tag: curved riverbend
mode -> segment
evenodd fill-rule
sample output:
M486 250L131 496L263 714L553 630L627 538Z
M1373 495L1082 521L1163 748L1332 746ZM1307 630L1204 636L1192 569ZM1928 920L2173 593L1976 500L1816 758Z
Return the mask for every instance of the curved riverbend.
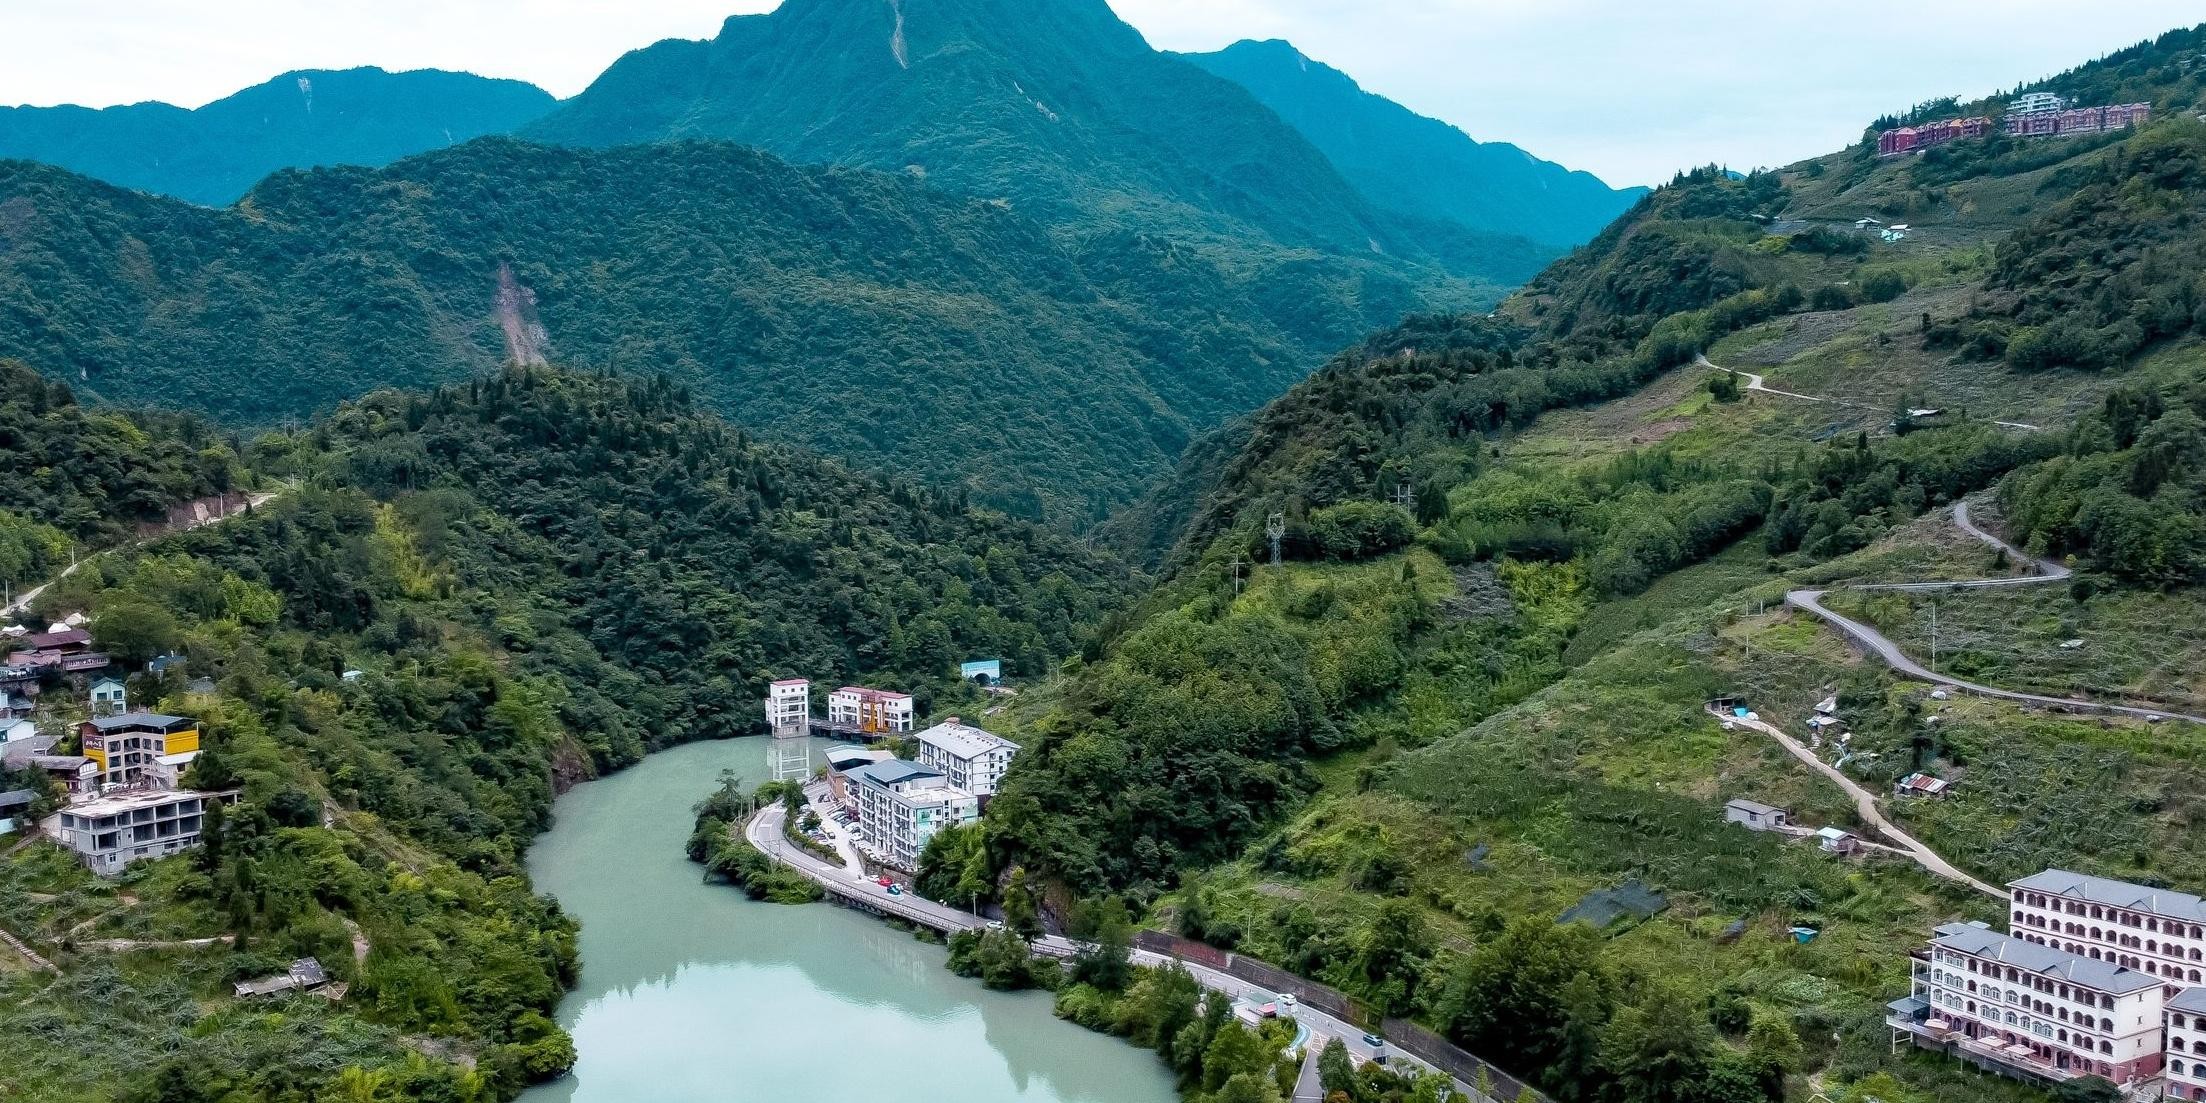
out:
M683 853L694 806L729 768L753 785L765 769L765 740L747 738L675 747L611 777L584 784L558 800L556 826L532 844L528 864L538 890L553 894L582 924L580 985L561 1003L559 1020L574 1036L579 1059L572 1075L523 1094L524 1103L670 1103L861 1098L882 1103L1171 1103L1177 1098L1165 1069L1149 1052L1053 1018L1045 993L995 994L942 968L945 951L869 917L827 905L788 907L751 902L725 884L706 884Z

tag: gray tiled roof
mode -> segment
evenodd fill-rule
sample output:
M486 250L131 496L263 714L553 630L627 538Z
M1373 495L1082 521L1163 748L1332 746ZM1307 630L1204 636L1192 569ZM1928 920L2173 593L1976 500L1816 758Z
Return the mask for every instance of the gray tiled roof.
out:
M888 761L873 763L852 772L858 778L873 781L884 786L892 786L916 779L944 776L937 772L907 760L893 759Z
M2069 981L2102 992L2126 994L2161 985L2161 979L2145 973L2005 935L1975 924L1951 923L1939 927L1933 945L2013 966L2023 971Z
M194 722L182 717L142 712L134 712L110 717L95 718L89 722L102 732L138 728L152 728L165 730L180 725L188 725Z
M2184 990L2168 1002L2167 1007L2171 1010L2200 1014L2206 1014L2206 988L2194 988Z
M2199 896L2056 869L2047 871L2012 883L2012 887L2106 906L2110 906L2193 922L2206 922L2206 903Z

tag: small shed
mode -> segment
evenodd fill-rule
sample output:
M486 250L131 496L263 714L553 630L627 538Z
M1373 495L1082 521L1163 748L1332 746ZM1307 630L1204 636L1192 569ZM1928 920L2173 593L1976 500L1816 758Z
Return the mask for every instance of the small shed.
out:
M235 997L243 999L262 998L302 991L315 991L328 985L327 973L317 958L309 957L295 960L285 973L234 983Z
M1939 798L1945 795L1950 787L1950 783L1943 779L1937 778L1918 771L1899 780L1895 786L1895 796L1919 796Z
M1826 827L1816 832L1815 836L1821 849L1828 853L1840 855L1852 855L1859 851L1861 842L1858 836L1835 827Z
M1727 822L1737 823L1756 831L1769 831L1785 827L1790 823L1788 810L1741 798L1728 801L1725 807L1725 818Z
M1834 716L1838 708L1838 701L1835 694L1824 698L1814 706L1814 712L1820 716Z

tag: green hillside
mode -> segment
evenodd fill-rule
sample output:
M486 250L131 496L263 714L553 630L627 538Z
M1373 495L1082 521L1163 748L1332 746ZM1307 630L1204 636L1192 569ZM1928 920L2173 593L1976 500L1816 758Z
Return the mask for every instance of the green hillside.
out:
M463 378L519 355L622 370L664 371L762 434L968 489L975 498L1030 516L1090 520L1167 467L1193 433L1261 403L1301 374L1317 349L1425 301L1416 284L1394 273L1311 256L1233 277L1183 262L1179 244L1139 237L1069 246L1017 212L871 172L795 168L764 155L710 142L583 152L486 139L387 167L277 174L232 210L209 210L123 191L40 165L0 161L0 348L106 402L187 407L247 426L311 413L380 385L419 386Z
M551 110L552 95L523 82L434 70L397 72L365 67L338 71L308 70L286 73L193 110L148 102L95 110L76 106L0 107L0 158L41 161L121 186L217 207L234 202L266 176L281 169L341 165L379 166L413 154L513 130Z
M1592 175L1542 160L1507 142L1476 142L1452 125L1423 116L1363 89L1348 75L1307 57L1288 42L1243 40L1217 52L1176 55L1191 63L1242 86L1314 144L1367 200L1383 209L1420 218L1450 221L1488 232L1518 235L1558 247L1571 247L1592 238L1645 192L1643 188L1613 189Z
M554 791L675 742L755 730L764 681L793 672L912 685L929 709L961 701L954 663L972 654L1002 654L1011 670L1040 671L1122 598L1125 573L1055 536L930 492L749 439L663 381L618 380L539 367L427 393L378 392L306 430L261 438L248 458L282 493L247 516L95 560L38 598L35 614L87 611L100 645L134 657L174 650L182 666L130 676L132 700L205 721L206 744L186 783L244 790L206 848L99 881L50 843L0 852L0 922L60 967L52 976L9 954L0 963L0 1078L14 1098L43 1103L224 1099L505 1099L573 1063L573 1045L548 1017L577 970L573 923L528 887L520 854L548 821ZM295 998L278 1014L232 999L229 986L310 953L351 987L342 1002ZM57 686L42 698L40 726L62 731L82 698ZM8 380L8 409L45 384L18 375ZM0 778L44 789L42 773ZM224 934L231 944L176 944Z
M2206 595L2206 356L2192 280L2206 209L2206 128L2190 66L2198 33L2182 32L2063 79L2152 93L2161 119L2143 131L2074 139L1959 143L1938 155L1877 161L1870 146L1743 179L1712 169L1683 175L1488 316L1423 316L1367 339L1260 412L1209 439L1117 535L1173 545L1164 582L1046 692L1025 694L1012 713L1029 749L987 815L987 857L1083 895L1124 893L1158 926L1272 961L1431 1026L1566 1100L1827 1098L1912 1103L2043 1099L2043 1094L1891 1047L1883 1004L1908 990L1909 951L1940 921L1998 917L1999 904L1895 856L1857 864L1723 824L1723 803L1741 796L1793 809L1797 822L1864 830L1850 797L1763 734L1706 716L1705 701L1732 693L1805 740L1811 706L1832 695L1852 725L1848 773L1873 792L1918 769L1956 781L1952 798L1884 810L1939 853L1994 885L2051 866L2195 887L2200 735L2195 726L2056 714L1943 694L1863 660L1823 623L1784 605L1786 591L1809 586L1919 642L1925 595L1850 593L1846 584L1998 577L2018 564L1956 529L1950 505L1972 495L1979 519L2077 568L2077 582L1965 596L1953 661L1994 680L2022 668L2031 642L2089 633L2084 659L2019 680L2105 700L2183 701ZM1649 914L1604 911L1646 890L1661 898ZM1865 215L1912 226L1894 239L1854 226ZM2016 619L2016 647L1997 646L2001 615ZM1275 568L1265 522L1284 521ZM1557 924L1591 912L1598 932Z

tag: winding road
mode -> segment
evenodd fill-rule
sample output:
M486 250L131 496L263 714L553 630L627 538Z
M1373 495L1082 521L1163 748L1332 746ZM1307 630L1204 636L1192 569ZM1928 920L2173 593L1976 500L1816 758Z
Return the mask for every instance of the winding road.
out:
M1747 390L1810 402L1827 404L1865 410L1876 410L1877 408L1861 402L1798 393L1780 390L1767 386L1764 377L1758 374L1716 365L1703 354L1696 354L1696 364L1713 370L1722 371L1747 380ZM1992 424L2007 428L2029 431L2041 431L2040 426L2023 423L1993 420Z
M1821 602L1831 591L1823 589L1800 589L1786 593L1785 603L1820 618L1906 676L1984 697L2009 700L2029 705L2146 718L2171 718L2206 725L2206 717L2166 710L2001 689L1934 672L1907 655L1897 644L1872 627L1828 609ZM1930 592L1951 589L1987 589L2058 582L2069 578L2072 572L2062 564L2031 556L1973 522L1966 499L1955 504L1954 523L1965 532L2031 566L2034 573L2008 578L1861 585L1850 588L1868 591Z
M14 616L25 610L42 594L54 584L70 576L81 566L104 554L133 547L169 536L222 522L244 514L276 498L282 492L278 490L249 495L245 507L208 517L202 517L151 535L128 541L96 552L70 564L49 581L24 591L12 601L0 605L0 616Z

